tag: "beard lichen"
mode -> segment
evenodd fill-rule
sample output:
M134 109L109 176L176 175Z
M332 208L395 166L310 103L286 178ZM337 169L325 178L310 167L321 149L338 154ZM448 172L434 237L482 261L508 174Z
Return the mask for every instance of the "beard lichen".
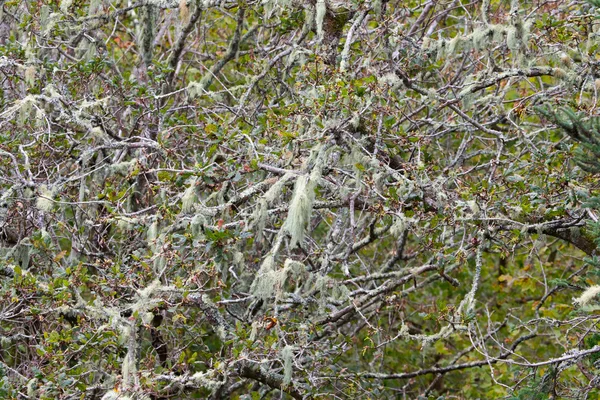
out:
M183 194L181 200L182 201L181 212L182 214L186 214L190 213L194 210L194 206L198 200L196 189L197 178L192 178L188 187Z
M265 258L251 287L251 293L258 298L267 299L274 295L276 300L279 300L284 291L283 287L289 276L298 277L302 272L306 271L306 267L302 263L288 259L284 264L283 268L278 269L275 263L275 257L271 254Z
M290 248L294 249L297 245L303 241L311 217L313 205L315 200L315 191L320 181L325 159L325 150L320 148L310 175L301 176L297 179L289 209L288 215L283 227L284 231L290 236Z

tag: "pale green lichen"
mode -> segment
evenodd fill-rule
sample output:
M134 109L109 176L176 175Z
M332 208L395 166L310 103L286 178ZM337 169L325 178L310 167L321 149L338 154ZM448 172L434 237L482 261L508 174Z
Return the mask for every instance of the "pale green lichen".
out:
M470 35L470 39L472 43L474 48L478 50L481 50L487 47L492 41L494 37L494 29L490 27L487 27L482 29L477 29Z
M34 85L36 81L36 77L37 73L36 69L34 65L28 65L25 70L24 75L24 80L27 84L30 87Z
M588 304L599 294L600 294L600 286L595 285L597 286L592 286L586 289L580 296L579 298L573 299L574 304L578 305L582 307Z
M38 393L38 380L37 378L33 378L28 381L26 388L27 386L27 396L30 398L36 398Z
M404 213L401 213L397 214L391 227L389 231L389 232L391 236L396 238L398 237L406 230L407 226L407 219Z
M198 202L197 191L197 178L193 177L190 181L188 188L184 192L181 199L182 203L181 209L181 213L185 214L190 213L194 210L194 205Z
M202 214L198 213L193 216L190 222L190 229L193 237L197 239L202 239L204 236L204 227L207 224L205 216Z
M331 297L335 302L336 300L343 301L349 299L350 294L350 290L344 285L340 285L340 284L331 280L330 285L328 285L332 287Z
M273 17L273 15L277 15L287 10L292 4L292 0L267 0L263 1L265 16L267 19Z
M191 81L186 88L187 92L191 99L193 99L201 96L207 93L203 83L195 81Z
M425 348L437 341L447 338L458 330L464 330L465 326L458 323L443 326L438 332L430 335L424 334L411 334L407 325L403 322L400 329L395 336L407 340L413 340L420 341L423 348Z
M112 221L115 221L118 229L126 231L132 229L136 225L137 221L136 219L122 216L117 217L119 218L112 219Z
M319 41L323 39L324 35L324 31L323 27L325 16L327 9L326 5L325 0L317 0L316 7L315 19L315 23L317 34Z
M319 148L313 150L318 153L310 175L301 176L297 179L289 209L288 215L283 227L284 231L290 235L290 248L294 248L303 241L305 233L308 227L312 213L312 209L315 198L315 190L320 182L322 171L324 167L325 153L324 149Z
M445 47L447 48L447 53L450 54L454 54L457 52L459 44L463 42L463 38L458 35L449 41ZM440 54L441 52L438 53L438 58L440 58L444 55Z
M250 229L255 232L255 241L261 241L262 237L266 224L268 215L268 210L267 201L262 197L258 202L257 206L252 216L252 221L249 225Z
M138 27L138 46L142 55L142 59L147 67L152 63L152 59L154 46L154 39L157 32L157 21L159 8L151 4L147 4L141 8L140 15L140 21Z
M158 233L158 221L155 219L151 224L147 232L147 241L150 243L154 241L157 237Z
M520 48L521 44L521 38L519 37L519 33L515 27L513 26L512 26L507 28L507 35L506 33L507 41L507 47L511 50L516 50Z
M157 275L161 275L164 273L167 266L167 259L163 253L159 253L154 256L153 265L153 270ZM162 247L163 240L160 240L154 248L156 252L156 250Z
M382 5L383 1L381 0L373 0L372 2L372 6L374 13L376 17L381 18L382 16L382 12L383 8Z
M1 117L6 116L17 112L17 118L18 126L22 126L29 120L33 106L36 100L36 97L32 95L28 95L22 99L16 101L14 106L8 109L4 112L0 114Z
M258 334L258 331L261 324L261 322L257 321L253 321L251 327L251 332L249 338L249 339L251 342L255 341Z
M283 360L284 368L284 372L283 385L286 386L290 384L292 379L293 369L293 350L294 350L293 346L287 345L281 350L281 356Z
M36 207L41 211L48 212L52 212L55 202L53 201L54 193L55 191L50 189L45 185L41 185L38 189L39 195L36 200Z
M223 382L222 382L217 379L218 373L215 368L205 372L198 372L191 376L191 380L196 384L207 389L212 393L214 393L223 386Z
M397 90L401 88L402 86L402 82L400 78L394 73L387 73L382 76L378 78L378 83L382 85L386 85L388 86L393 90Z
M135 158L130 160L112 164L108 167L109 174L118 174L124 176L126 176L132 172L137 168L139 168L138 160ZM104 136L104 132L99 128L97 128L100 136Z
M60 8L63 13L68 13L68 11L71 5L73 0L61 0L60 4Z
M131 307L133 313L138 312L143 314L147 310L152 309L160 304L161 300L153 296L155 293L161 289L161 284L159 280L155 280L152 282L142 290L138 291L137 296L135 303Z
M131 375L130 371L133 369L135 372L135 365L130 366L131 362L129 353L124 358L121 368L121 371L123 379L123 387L128 388L130 384Z
M269 204L273 203L281 194L283 188L287 182L297 175L290 173L286 173L265 193L264 197L265 201Z
M42 34L42 35L46 35L48 32L52 27L51 23L50 16L51 7L47 5L42 5L40 9L39 20L40 26L40 30Z
M269 298L273 293L275 289L275 286L281 278L280 274L275 269L275 264L273 255L269 254L264 260L251 286L251 292L256 296L265 299Z
M45 112L40 108L36 108L35 126L38 128L43 128L41 127L47 126L47 121Z
M314 282L311 286L312 290L316 292L320 293L319 300L319 307L325 307L328 299L328 295L327 295L332 287L331 283L332 283L331 279L325 275L319 274L314 274L310 276Z
M94 16L98 13L100 8L102 4L102 1L100 0L90 0L88 8L88 16Z
M283 267L278 269L275 263L274 257L270 254L264 260L251 286L251 293L257 297L267 299L275 294L276 300L280 298L283 292L284 286L289 276L297 277L302 272L306 270L304 264L290 259L286 260Z
M146 313L142 313L141 316L142 324L148 326L151 324L154 318L154 314L151 312L144 312Z
M319 273L310 273L303 279L305 283L302 285L311 291L319 294L318 299L319 307L323 308L327 306L329 302L336 302L336 303L348 301L350 294L350 290L344 285L326 275Z
M513 19L511 24L504 25L500 24L486 24L485 26L477 28L471 33L467 35L458 35L449 40L441 38L434 42L427 38L422 41L422 49L435 52L436 59L439 60L449 57L456 57L469 51L475 49L480 51L489 49L492 44L506 40L507 47L512 51L517 51L521 49L526 48L529 37L531 22L524 23L517 17Z
M302 176L297 179L292 200L290 204L289 212L284 227L285 231L290 235L290 248L295 248L297 244L302 242L310 219L313 204L315 196L314 191L315 183L311 181L309 176Z

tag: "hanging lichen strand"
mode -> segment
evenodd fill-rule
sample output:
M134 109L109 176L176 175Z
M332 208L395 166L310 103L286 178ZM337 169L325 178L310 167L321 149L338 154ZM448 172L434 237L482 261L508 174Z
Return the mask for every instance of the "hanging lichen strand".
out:
M154 47L154 41L158 28L157 23L157 19L159 15L159 7L149 4L141 7L139 18L138 35L138 45L144 64L147 66L151 65Z
M455 58L471 50L475 50L479 51L492 49L494 44L505 41L507 48L513 52L526 51L529 38L532 20L523 21L521 17L522 12L519 8L519 4L518 0L511 1L510 18L509 24L489 24L488 17L490 5L490 1L484 0L481 9L481 18L482 22L468 35L464 35L459 32L451 39L445 39L440 37L437 41L433 41L428 38L423 39L423 48L432 52L436 55L438 59L449 58Z
M290 236L290 248L294 248L303 241L307 229L311 218L313 204L315 199L315 191L320 181L325 159L325 146L319 146L311 152L316 156L314 160L309 159L309 163L314 162L310 172L311 173L297 178L289 208L288 215L283 228Z
M289 236L291 250L302 243L311 219L313 204L315 200L315 190L318 186L329 146L319 144L311 150L310 156L305 162L303 175L297 177L289 207L288 215L277 235L269 253L265 258L252 284L251 290L254 295L263 299L269 299L273 293L280 293L289 272L299 273L305 267L300 263L287 260L281 269L277 264L277 257L285 237ZM265 205L276 198L278 191L282 189L284 182L291 176L287 175L276 184L265 194L263 201ZM259 214L255 214L255 218L265 218ZM262 220L258 219L256 223L260 224Z

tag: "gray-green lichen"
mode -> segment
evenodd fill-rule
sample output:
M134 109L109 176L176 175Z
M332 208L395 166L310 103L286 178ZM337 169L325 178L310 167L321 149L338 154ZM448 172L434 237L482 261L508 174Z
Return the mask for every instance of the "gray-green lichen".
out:
M138 28L138 44L144 62L146 66L150 65L152 61L154 43L154 39L158 30L157 23L159 13L159 9L156 5L148 4L141 8L139 25Z
M294 248L303 241L311 217L313 205L315 198L315 191L320 181L325 159L325 148L314 149L318 153L310 175L304 175L299 177L296 182L293 195L290 204L288 215L283 227L284 231L290 235L290 248Z

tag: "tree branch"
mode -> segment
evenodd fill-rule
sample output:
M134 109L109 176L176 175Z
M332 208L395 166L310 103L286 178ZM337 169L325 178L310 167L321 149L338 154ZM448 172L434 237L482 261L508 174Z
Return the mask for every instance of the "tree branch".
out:
M263 370L259 365L253 364L248 361L239 362L238 368L238 372L241 377L252 379L276 389L280 390L299 400L304 399L311 399L313 396L303 396L294 385L293 382L286 386L282 383L284 379L283 375Z

